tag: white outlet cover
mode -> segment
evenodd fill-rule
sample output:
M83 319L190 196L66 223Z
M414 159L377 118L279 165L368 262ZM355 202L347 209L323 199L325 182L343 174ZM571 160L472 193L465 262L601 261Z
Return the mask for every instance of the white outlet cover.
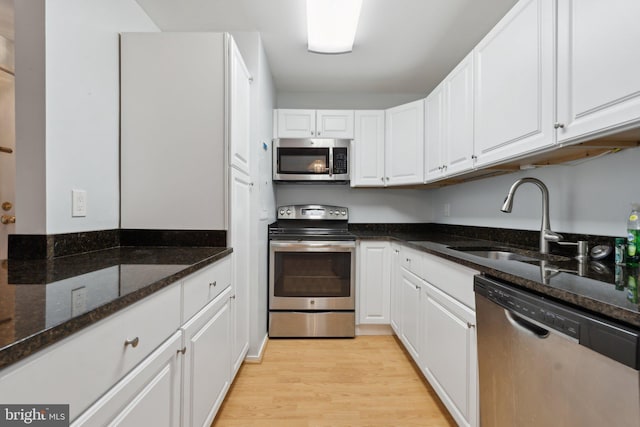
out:
M86 217L87 213L87 194L85 190L72 190L72 217Z

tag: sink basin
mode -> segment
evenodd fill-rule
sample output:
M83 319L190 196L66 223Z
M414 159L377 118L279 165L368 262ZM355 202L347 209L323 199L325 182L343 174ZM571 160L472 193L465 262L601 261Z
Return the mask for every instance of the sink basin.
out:
M450 249L489 259L500 260L512 260L528 262L541 260L540 259L513 252L507 248L495 247L448 247Z

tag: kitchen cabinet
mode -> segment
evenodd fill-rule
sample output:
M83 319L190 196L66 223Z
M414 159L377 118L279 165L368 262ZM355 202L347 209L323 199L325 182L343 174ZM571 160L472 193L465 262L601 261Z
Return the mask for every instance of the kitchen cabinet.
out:
M231 375L231 323L232 323L230 306L232 287L227 287L221 294L208 304L195 316L182 327L184 335L184 358L182 408L182 427L201 427L210 425L224 398L232 380Z
M385 122L385 112L382 110L356 110L354 114L355 120L355 130L354 139L351 149L351 172L350 183L352 187L363 186L384 186L385 182L385 132L384 128Z
M636 54L640 49L640 28L636 19L640 14L640 2L633 0L619 0L603 2L558 0L558 91L557 136L558 142L575 142L591 138L617 130L624 130L640 123L640 56Z
M459 426L478 426L477 389L477 356L475 328L475 312L428 283L425 283L420 297L422 322L420 365L425 375L451 413Z
M420 278L401 266L400 303L400 328L401 334L399 336L405 347L417 363L420 357L420 344L419 340L420 332L420 292L423 284Z
M480 42L473 51L475 71L474 92L474 124L476 165L485 166L516 157L544 148L553 146L555 142L554 90L555 84L554 72L555 50L555 1L543 0L520 0Z
M106 425L128 426L135 427L145 425L176 427L180 426L181 364L182 360L180 356L182 337L181 332L176 332L163 344L70 425L74 427Z
M397 336L401 335L400 325L401 321L400 317L401 315L401 283L402 279L401 275L400 256L400 245L396 243L391 243L390 272L391 277L390 282L390 324Z
M250 173L250 138L249 134L251 127L251 119L250 115L251 107L251 86L252 78L234 41L231 38L228 43L229 59L229 78L227 84L230 94L229 98L230 126L229 142L230 152L230 165L248 174Z
M358 301L358 324L390 324L391 265L390 261L391 251L391 244L387 241L361 241L358 245L358 287L356 293Z
M425 100L425 181L430 181L457 174L472 169L474 159L473 82L474 76L473 55L469 53Z
M225 156L228 149L227 129L235 129L226 102L227 80L233 81L226 57L232 45L230 36L223 33L160 33L123 33L121 39L121 227L135 229L193 229L197 230L226 229L227 219L226 190L228 161ZM233 156L237 162L246 155L238 146L239 151Z
M354 139L354 114L353 110L314 110L292 109L277 109L277 136L280 138L329 138Z
M231 195L230 208L232 213L231 218L229 241L234 250L232 256L233 264L231 305L232 331L231 347L232 351L233 377L242 363L247 352L249 343L249 273L251 240L251 209L247 208L251 205L251 193L253 185L248 176L232 167L230 181L230 191Z
M419 100L385 110L385 185L401 185L418 184L423 182L424 169L424 100Z

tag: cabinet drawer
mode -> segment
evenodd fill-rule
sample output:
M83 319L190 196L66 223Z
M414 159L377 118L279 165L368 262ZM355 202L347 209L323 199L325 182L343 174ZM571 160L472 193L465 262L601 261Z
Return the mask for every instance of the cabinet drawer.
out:
M479 272L441 258L433 256L427 254L423 254L423 264L424 274L423 278L428 282L445 293L469 307L475 310L475 298L473 288L473 277Z
M29 402L52 404L70 404L70 420L74 419L137 365L180 327L180 286L173 285L79 332L7 369L0 373L0 400L5 404L22 404ZM125 345L125 341L138 338L137 346Z
M423 279L423 262L422 262L424 254L421 252L407 247L401 246L400 251L400 265L407 270L411 272L417 276Z
M231 257L229 256L187 277L183 283L183 304L182 323L184 323L194 315L210 301L214 299L231 284Z

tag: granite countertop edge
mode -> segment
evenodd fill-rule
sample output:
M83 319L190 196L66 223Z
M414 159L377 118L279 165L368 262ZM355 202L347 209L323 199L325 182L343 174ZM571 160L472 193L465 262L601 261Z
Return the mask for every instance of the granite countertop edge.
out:
M19 340L0 349L0 370L62 340L85 328L90 326L107 317L118 312L175 283L181 279L233 253L233 248L220 248L220 251L191 264L179 271L154 282L142 288L113 300L87 312L56 325Z
M567 303L576 307L587 310L596 315L622 322L634 328L640 328L640 313L629 310L619 306L584 295L547 285L539 281L529 279L520 275L508 271L513 261L488 261L484 263L482 259L462 253L457 254L452 250L447 248L448 244L441 243L431 240L428 235L409 235L405 233L391 233L359 232L352 232L358 240L382 240L395 241L417 250L434 255L447 260L476 270L483 274L508 282L516 286L533 291L561 302ZM468 238L469 241L474 241L478 244L496 244L485 240ZM579 277L574 277L576 281L584 280ZM451 240L461 240L452 236ZM501 264L506 268L500 268Z

